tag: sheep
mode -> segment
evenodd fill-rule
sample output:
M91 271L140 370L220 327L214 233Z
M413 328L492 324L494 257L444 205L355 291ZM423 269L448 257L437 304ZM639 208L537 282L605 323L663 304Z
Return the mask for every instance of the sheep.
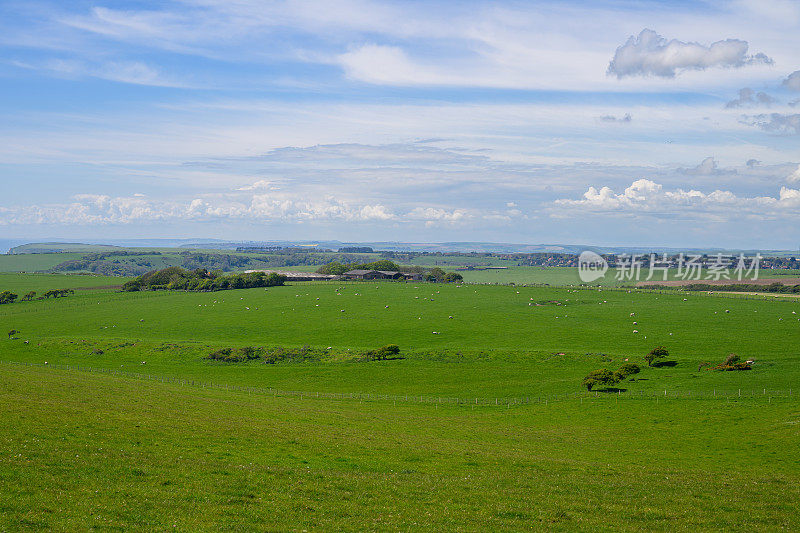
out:
M340 312L344 313L346 311L343 309L342 308Z
M727 309L726 308L725 313L729 313L731 312Z
M146 361L142 361L141 364L142 365L146 365Z
M452 319L454 318L452 315L447 318Z
M634 325L638 325L638 322L634 321L633 324Z
M633 330L634 335L635 334L638 333L638 330Z

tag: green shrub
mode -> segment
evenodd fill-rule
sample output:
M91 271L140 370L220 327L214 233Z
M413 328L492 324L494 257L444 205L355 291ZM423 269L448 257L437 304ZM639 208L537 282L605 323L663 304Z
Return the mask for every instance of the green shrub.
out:
M390 344L382 347L378 349L367 352L368 358L372 360L386 360L391 358L395 358L400 352L399 346L395 344Z
M604 368L590 372L583 380L582 383L590 392L596 385L604 385L606 386L616 384L619 380L619 375L616 373Z
M627 363L623 364L617 372L621 377L621 379L624 379L631 375L639 373L641 370L639 366L633 363Z
M737 354L733 353L730 353L726 358L723 364L723 366L729 366L733 365L738 362L739 362L740 358Z
M668 350L663 346L658 346L650 351L647 355L644 356L644 360L648 363L648 366L652 366L657 361L665 358L669 356Z

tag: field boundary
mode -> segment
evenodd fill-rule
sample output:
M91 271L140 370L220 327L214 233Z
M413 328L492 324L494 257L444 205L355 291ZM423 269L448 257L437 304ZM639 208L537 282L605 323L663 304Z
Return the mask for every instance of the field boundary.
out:
M757 389L714 389L703 391L657 390L633 392L620 389L597 391L576 391L571 393L506 397L460 397L432 395L386 394L371 393L339 392L299 391L218 383L105 368L55 363L37 363L0 360L0 365L92 373L151 382L175 384L193 388L243 393L267 397L297 397L301 399L342 400L369 402L380 401L400 403L470 406L483 406L506 407L536 404L540 405L572 400L610 398L630 400L715 400L748 399L789 399L798 397L797 389L791 388L787 390L763 388Z

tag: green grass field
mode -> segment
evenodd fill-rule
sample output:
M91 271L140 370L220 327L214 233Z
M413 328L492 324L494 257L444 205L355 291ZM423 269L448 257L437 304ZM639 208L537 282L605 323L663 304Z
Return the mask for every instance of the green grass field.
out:
M549 528L559 530L798 529L800 414L800 300L620 290L376 282L354 283L310 282L278 287L210 293L83 291L62 299L0 305L0 327L21 330L14 340L0 338L0 359L48 366L0 365L0 484L0 530L32 529L329 530L513 530ZM619 393L587 393L579 384L588 371L634 362L659 343L670 348L670 365L647 369L617 386ZM205 359L213 349L247 346L319 347L330 355L305 363L222 363ZM216 384L214 389L56 368L57 364L132 372ZM757 360L750 372L716 372L697 369L700 362L720 363L730 351ZM402 359L366 362L357 355L387 343L400 344ZM460 405L374 400L375 394L461 398ZM221 389L224 384L305 392L304 397L246 393ZM371 401L316 399L314 392L370 394ZM493 406L491 397L548 398L547 402ZM20 275L19 284L47 279Z
M48 253L46 254L26 254L14 255L0 254L0 272L39 272L48 270L65 261L80 259L85 254L81 253Z
M9 290L21 296L28 291L35 291L40 294L52 289L65 289L87 290L97 288L118 287L131 278L90 275L39 274L22 274L0 273L0 291Z

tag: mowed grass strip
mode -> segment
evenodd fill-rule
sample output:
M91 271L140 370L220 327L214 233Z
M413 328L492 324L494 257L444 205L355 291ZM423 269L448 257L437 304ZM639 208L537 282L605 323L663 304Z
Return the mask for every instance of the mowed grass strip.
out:
M421 406L267 398L134 381L108 376L3 366L0 373L0 492L3 496L0 528L119 529L239 530L244 529L409 529L516 530L533 528L623 530L656 529L797 529L800 461L785 452L800 445L800 411L796 402L752 400L733 402L640 401L618 402L608 399L509 409Z

